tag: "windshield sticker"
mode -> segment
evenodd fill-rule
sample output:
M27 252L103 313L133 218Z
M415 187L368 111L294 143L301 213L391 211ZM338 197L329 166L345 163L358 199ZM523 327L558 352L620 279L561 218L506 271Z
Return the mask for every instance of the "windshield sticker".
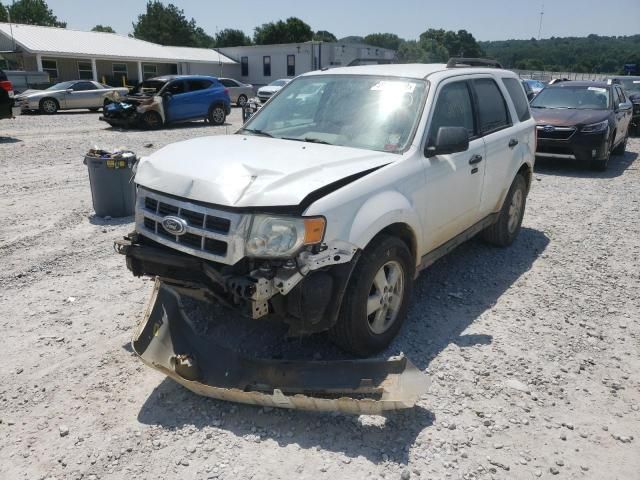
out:
M399 93L413 93L416 87L415 83L392 81L381 81L371 87L370 91L391 91Z
M606 93L606 89L605 88L597 87L588 87L588 90L593 91L601 92L602 93Z

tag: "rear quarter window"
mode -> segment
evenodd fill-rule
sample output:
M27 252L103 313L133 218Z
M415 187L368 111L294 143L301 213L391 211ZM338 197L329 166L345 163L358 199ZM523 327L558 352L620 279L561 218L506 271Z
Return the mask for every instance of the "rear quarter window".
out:
M502 81L507 90L514 105L519 121L523 121L528 120L531 116L527 99L520 81L513 78L503 78Z
M493 79L485 78L473 80L473 83L477 99L479 117L481 134L488 134L505 128L511 125L510 117L507 108L505 100L497 84Z

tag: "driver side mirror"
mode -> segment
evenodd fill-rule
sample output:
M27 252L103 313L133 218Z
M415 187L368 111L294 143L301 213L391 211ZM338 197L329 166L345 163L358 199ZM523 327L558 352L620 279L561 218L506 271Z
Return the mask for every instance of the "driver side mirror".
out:
M439 127L434 145L428 145L425 149L425 156L429 158L438 155L451 154L466 151L469 147L469 137L468 130L464 127Z

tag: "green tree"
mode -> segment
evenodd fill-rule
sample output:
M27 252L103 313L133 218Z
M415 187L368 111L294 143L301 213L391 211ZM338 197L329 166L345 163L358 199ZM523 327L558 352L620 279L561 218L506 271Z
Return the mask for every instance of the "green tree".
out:
M19 0L8 7L12 22L17 23L35 25L59 27L66 27L66 22L60 22L44 0Z
M254 42L259 45L277 44L286 43L296 43L309 41L313 39L313 32L310 26L298 18L294 17L290 17L285 21L280 20L276 22L267 23L255 28L254 38Z
M98 24L91 29L91 31L97 32L112 33L116 33L114 29L112 27L108 26L104 26L100 24Z
M199 47L213 47L216 41L200 27L198 27L194 19L188 20L184 15L184 11L171 4L165 5L159 0L149 0L146 6L146 12L138 16L137 22L133 22L133 37L163 45Z
M7 22L8 20L8 15L6 7L0 3L0 22Z
M374 34L370 34L364 37L363 41L367 44L380 47L394 50L398 50L403 41L398 35L391 33L376 33Z
M398 60L402 63L441 63L446 61L449 55L447 49L435 41L426 40L424 41L404 41L399 47L397 52Z
M319 30L313 34L313 41L333 42L337 42L337 39L334 34L325 30Z
M364 37L358 36L348 36L346 37L340 38L338 41L342 43L364 43Z
M251 38L246 35L242 30L232 29L225 29L218 32L215 36L215 46L220 48L225 47L243 46L252 44Z

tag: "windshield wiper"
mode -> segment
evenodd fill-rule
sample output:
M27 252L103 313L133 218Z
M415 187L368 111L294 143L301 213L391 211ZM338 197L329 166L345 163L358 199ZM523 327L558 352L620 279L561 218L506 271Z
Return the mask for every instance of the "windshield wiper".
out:
M312 143L323 144L328 145L332 145L330 142L323 140L315 138L309 137L300 138L286 137L281 137L282 139L296 141Z
M245 128L241 128L240 131L244 131L249 133L253 135L263 136L273 138L273 135L258 129Z

